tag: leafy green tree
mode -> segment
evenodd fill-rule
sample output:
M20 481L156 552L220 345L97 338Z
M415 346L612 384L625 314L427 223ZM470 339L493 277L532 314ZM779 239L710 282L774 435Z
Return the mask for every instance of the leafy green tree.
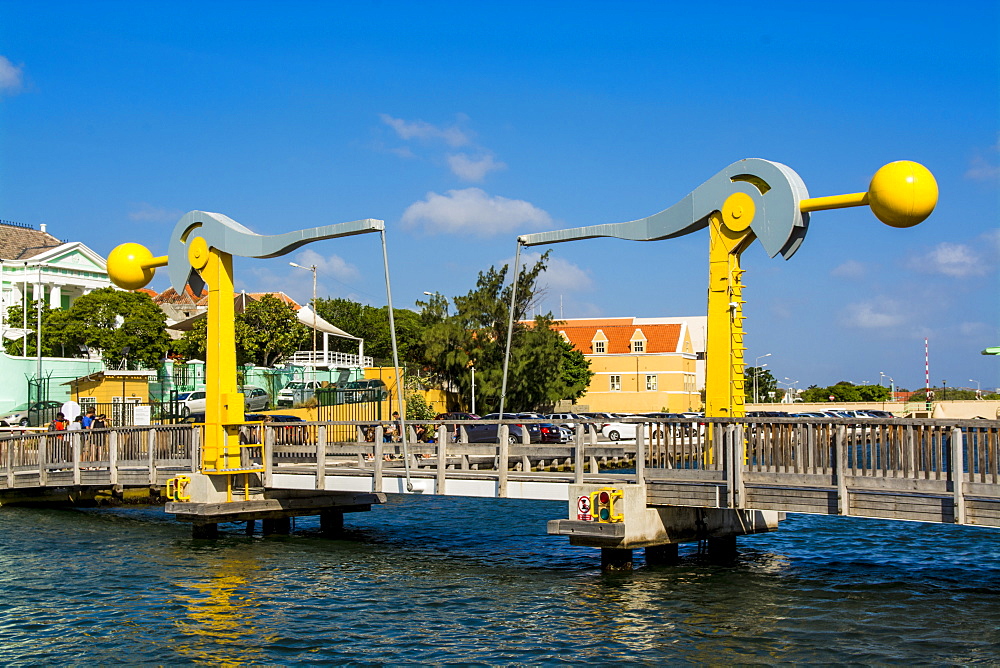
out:
M438 296L417 305L423 307L419 318L426 326L422 338L425 366L437 375L444 385L457 388L461 397L471 397L472 366L475 370L477 406L483 412L499 409L512 286L506 282L509 269L505 266L480 272L475 289L465 295L454 297L455 314L448 314L446 302ZM505 410L515 411L533 408L562 399L579 397L585 390L589 381L589 367L584 357L572 355L555 328L551 314L537 316L530 326L522 322L538 297L537 281L547 264L547 253L535 265L521 269L514 309L514 325Z
M830 396L834 397L833 402L860 402L864 401L873 402L889 401L891 392L888 388L878 385L855 385L848 381L840 381L834 385L826 387L819 387L813 384L799 394L803 402L825 402L830 401Z
M299 321L293 308L271 294L266 294L260 299L248 303L243 313L237 315L235 324L237 348L237 363L242 365L251 364L262 367L271 367L293 354L310 337L310 330Z
M861 401L880 402L888 401L891 399L890 394L890 389L880 385L862 385L857 387Z
M18 356L36 356L38 309L41 305L42 355L48 357L76 357L83 354L78 348L67 350L64 330L69 312L59 309L50 309L44 301L33 301L28 308L27 337L3 340L3 348L8 354ZM8 326L20 328L24 316L22 306L9 306L7 313ZM24 345L26 339L27 344L26 353Z
M292 307L270 294L266 294L259 300L249 301L243 313L237 313L235 317L235 332L237 363L241 365L251 364L263 367L273 366L297 351L310 338L310 330L298 320ZM174 343L173 352L184 359L205 359L207 340L207 318L200 318L182 338Z
M364 340L365 354L374 358L378 364L387 365L392 364L392 347L387 307L377 308L341 298L317 300L317 314L342 330ZM401 365L418 362L423 358L422 345L422 331L424 327L422 316L408 309L393 309ZM356 353L358 348L357 341L331 337L330 349L337 352Z
M108 287L96 290L77 299L68 311L43 309L43 353L55 356L83 357L93 350L99 351L105 364L111 367L117 367L124 363L130 367L155 368L165 356L169 347L169 339L165 329L166 317L145 293L123 291Z
M756 403L764 403L776 401L780 401L783 394L778 388L777 383L770 370L765 369L762 367L746 367L744 372L745 390L748 401ZM754 397L754 389L756 386L756 397ZM770 393L774 392L773 397Z

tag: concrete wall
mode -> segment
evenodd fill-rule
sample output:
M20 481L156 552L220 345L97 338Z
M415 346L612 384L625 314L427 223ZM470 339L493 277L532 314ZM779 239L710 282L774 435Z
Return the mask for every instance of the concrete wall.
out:
M0 351L0 412L9 412L16 407L27 403L28 395L28 379L37 376L38 358L15 357ZM75 379L104 369L103 362L78 359L42 357L43 376L50 376L49 389L49 400L66 401L70 399L70 385L64 384Z

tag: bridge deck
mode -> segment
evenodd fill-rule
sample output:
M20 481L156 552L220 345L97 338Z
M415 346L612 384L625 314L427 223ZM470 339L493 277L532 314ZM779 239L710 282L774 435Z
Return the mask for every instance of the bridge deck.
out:
M599 443L594 432L578 429L575 442L561 445L450 442L449 435L462 432L460 423L450 423L436 443L407 443L405 459L402 444L365 440L369 425L357 423L316 423L245 426L237 448L246 464L264 468L261 484L268 489L387 493L410 493L509 498L567 500L569 484L624 485L645 484L647 505L745 509L855 516L1000 527L1000 421L778 419L680 420L642 423L634 443ZM80 433L23 435L0 439L0 501L13 490L162 485L176 474L197 470L200 430L186 426L157 426ZM601 467L615 463L635 463L635 473L613 473Z

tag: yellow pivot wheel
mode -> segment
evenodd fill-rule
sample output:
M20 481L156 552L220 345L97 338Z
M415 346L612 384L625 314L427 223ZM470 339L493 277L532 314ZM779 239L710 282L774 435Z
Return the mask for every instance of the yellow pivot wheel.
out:
M868 192L868 203L876 217L884 223L892 227L903 228L914 226L927 218L935 208L938 198L938 188L935 178L927 168L918 163L910 161L896 161L888 164L879 169L873 177Z
M736 192L729 196L724 203L722 210L722 215L725 226L734 232L741 232L747 229L753 221L755 214L755 204L752 198L747 194L740 192Z
M124 243L112 250L108 257L107 266L109 277L117 286L127 290L136 290L148 284L155 272L155 260L151 252L142 245L135 243Z

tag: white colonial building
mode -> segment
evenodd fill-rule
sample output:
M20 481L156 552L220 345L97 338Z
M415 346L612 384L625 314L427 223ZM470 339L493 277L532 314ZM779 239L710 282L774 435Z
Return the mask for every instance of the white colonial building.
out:
M105 259L81 242L64 242L48 233L44 224L38 230L26 226L0 220L0 334L8 338L22 337L23 319L8 322L8 307L24 305L26 295L29 301L44 300L50 308L67 309L78 298L96 289L110 286Z

